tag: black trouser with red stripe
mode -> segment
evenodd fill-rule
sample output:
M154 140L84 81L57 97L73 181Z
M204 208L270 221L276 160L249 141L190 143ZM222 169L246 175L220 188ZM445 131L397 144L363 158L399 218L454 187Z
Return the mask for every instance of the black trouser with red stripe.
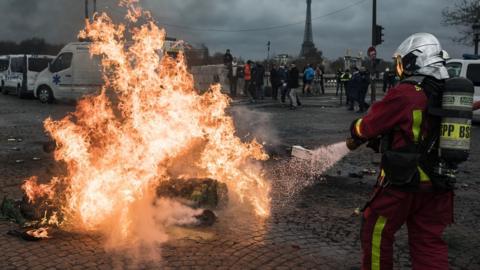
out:
M414 270L448 270L448 249L446 244L442 239L443 230L453 222L453 191L439 192L405 192L390 188L385 188L380 191L364 213L361 234L361 239L363 252L362 269L387 270L393 269L393 244L395 240L395 234L403 224L407 223L411 262Z

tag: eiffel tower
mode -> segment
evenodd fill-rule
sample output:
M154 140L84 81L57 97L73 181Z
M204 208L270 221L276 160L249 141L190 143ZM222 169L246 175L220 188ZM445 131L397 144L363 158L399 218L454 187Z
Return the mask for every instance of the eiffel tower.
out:
M316 52L316 48L314 43L313 42L312 18L311 13L311 6L312 0L307 0L307 10L305 27L304 38L300 54L301 57L305 57L312 54Z

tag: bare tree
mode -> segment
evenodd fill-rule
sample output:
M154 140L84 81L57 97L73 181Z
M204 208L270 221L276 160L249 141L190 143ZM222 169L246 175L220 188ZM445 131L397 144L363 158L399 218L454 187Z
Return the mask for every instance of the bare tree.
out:
M460 35L457 37L453 37L454 41L462 44L469 45L473 44L473 34L472 25L478 20L480 20L480 1L476 0L457 0L452 7L445 8L442 12L443 21L444 25L453 26L459 27L459 31Z

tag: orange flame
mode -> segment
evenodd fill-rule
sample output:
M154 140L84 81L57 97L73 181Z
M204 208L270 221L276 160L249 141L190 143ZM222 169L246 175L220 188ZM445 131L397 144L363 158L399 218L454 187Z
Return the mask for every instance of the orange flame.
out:
M26 235L27 234L35 238L41 239L45 239L50 238L49 233L48 235L48 230L49 229L41 227L43 228L34 229L26 231Z
M23 189L30 203L35 203L35 199L43 197L51 198L55 195L54 194L53 186L48 184L38 184L38 178L34 176L26 180L25 180L23 186L22 184L22 189Z
M91 55L101 55L105 84L100 95L88 97L80 101L75 112L58 122L48 118L44 126L59 146L55 153L55 159L68 165L68 174L57 181L67 187L64 195L66 200L61 208L62 215L82 230L107 230L119 232L123 240L132 236L132 224L137 214L132 209L132 205L151 193L159 182L180 177L199 177L212 178L226 183L230 191L237 195L241 200L253 206L257 214L264 217L269 215L270 203L270 186L254 161L268 158L260 144L254 140L248 143L242 142L236 135L232 118L225 113L230 103L229 97L222 94L218 85L213 86L203 96L194 89L193 77L187 70L184 56L180 53L176 60L166 56L162 51L166 34L133 1L122 0L122 4L128 8L127 20L137 22L140 16L147 16L148 22L127 31L124 24L115 25L106 14L101 14L80 33L81 37L92 41L90 48ZM24 186L27 196L32 199L42 194L50 194L56 181L48 185L39 185L30 180ZM131 42L126 42L125 36L131 36Z

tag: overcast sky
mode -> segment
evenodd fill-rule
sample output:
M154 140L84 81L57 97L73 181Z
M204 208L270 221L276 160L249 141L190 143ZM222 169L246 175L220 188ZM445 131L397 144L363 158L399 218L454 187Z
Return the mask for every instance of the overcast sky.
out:
M141 0L143 7L151 11L157 21L161 24L165 24L169 36L185 40L194 44L205 43L211 50L224 52L226 48L230 48L233 54L245 58L259 59L266 57L266 44L270 39L272 46L272 53L285 53L293 55L299 54L303 38L306 4L306 0ZM0 40L20 40L33 37L41 37L52 43L64 43L76 40L76 35L83 25L84 0L0 0L0 9L3 13L0 17ZM356 54L360 51L366 51L371 41L371 16L372 0L312 0L312 17L323 17L313 21L314 42L327 58L334 59L344 54L347 48ZM458 33L457 28L441 26L441 10L452 4L453 0L379 0L377 23L385 27L385 43L377 48L380 57L389 58L396 47L409 35L415 32L431 32L439 38L444 48L454 57L459 57L466 52L471 53L474 49L453 43L450 39ZM118 17L123 11L115 5L116 0L97 0L99 9ZM288 27L265 31L233 32L238 30L265 28L288 24L294 24ZM339 10L342 10L329 16L323 16ZM223 30L221 31L203 31L205 30Z

